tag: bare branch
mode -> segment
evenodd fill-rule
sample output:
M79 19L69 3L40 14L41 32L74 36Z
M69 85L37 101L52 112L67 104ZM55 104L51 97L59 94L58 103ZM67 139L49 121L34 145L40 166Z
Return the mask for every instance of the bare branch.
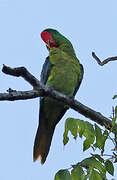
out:
M111 61L113 61L117 60L117 56L113 57L110 57L106 59L101 62L101 61L97 56L94 51L93 53L92 51L92 55L93 57L97 62L100 66L102 66L107 63Z
M12 92L6 93L0 93L0 101L7 101L22 100L31 99L39 97L41 93L40 92L36 90L22 91L17 91L13 90Z
M28 84L29 82L33 87L34 88L38 87L40 84L39 80L32 75L25 67L12 68L5 65L3 65L2 72L4 72L6 74L18 77L23 77L27 82L28 80Z
M0 93L0 101L8 100L9 101L20 100L31 99L36 98L40 96L47 96L62 102L81 114L86 117L101 125L101 126L105 126L108 129L112 128L112 124L111 120L102 115L101 113L97 112L90 108L84 105L76 100L65 95L52 89L47 87L43 85L32 75L25 69L24 67L22 71L22 67L16 68L12 68L5 66L3 66L3 70L1 70L7 74L19 77L20 76L21 76L26 80L34 87L37 87L33 89L35 90L25 91L17 91L10 89L9 93Z

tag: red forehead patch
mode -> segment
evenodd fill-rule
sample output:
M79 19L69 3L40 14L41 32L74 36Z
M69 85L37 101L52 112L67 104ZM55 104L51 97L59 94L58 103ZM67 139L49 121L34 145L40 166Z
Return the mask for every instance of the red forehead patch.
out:
M56 47L56 43L54 39L50 33L46 31L44 31L41 33L41 37L42 39L46 44L49 48L52 47Z

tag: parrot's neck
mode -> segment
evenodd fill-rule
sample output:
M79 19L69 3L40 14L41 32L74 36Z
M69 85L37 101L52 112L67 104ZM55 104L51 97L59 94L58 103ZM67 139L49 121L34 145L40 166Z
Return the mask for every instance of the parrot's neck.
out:
M76 58L76 55L72 45L70 44L63 44L59 46L59 50L60 49L65 52L71 56Z

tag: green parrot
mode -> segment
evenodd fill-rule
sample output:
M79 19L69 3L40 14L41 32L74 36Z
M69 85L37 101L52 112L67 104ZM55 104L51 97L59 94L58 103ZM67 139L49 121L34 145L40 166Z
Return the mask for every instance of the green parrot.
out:
M81 83L83 76L83 67L80 63L76 56L75 52L72 45L70 41L57 31L53 29L46 29L41 33L41 37L44 42L45 42L46 46L49 51L49 56L47 57L42 69L41 76L41 82L48 87L50 87L60 92L69 96L73 96L74 97ZM33 158L35 162L40 156L41 161L42 165L46 160L47 156L49 152L50 147L54 131L57 124L61 119L67 110L68 106L49 97L42 97L41 96L40 101L39 125L38 127L35 139L33 153Z

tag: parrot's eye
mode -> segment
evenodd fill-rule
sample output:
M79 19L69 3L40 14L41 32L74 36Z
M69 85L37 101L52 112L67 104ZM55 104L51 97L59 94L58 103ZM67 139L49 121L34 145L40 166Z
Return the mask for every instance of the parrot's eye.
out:
M51 38L47 40L47 43L48 47L51 47L53 43L53 39Z
M45 42L48 47L48 48L55 47L57 46L55 41L51 34L49 32L45 31L44 31L41 33L41 37L44 42Z

